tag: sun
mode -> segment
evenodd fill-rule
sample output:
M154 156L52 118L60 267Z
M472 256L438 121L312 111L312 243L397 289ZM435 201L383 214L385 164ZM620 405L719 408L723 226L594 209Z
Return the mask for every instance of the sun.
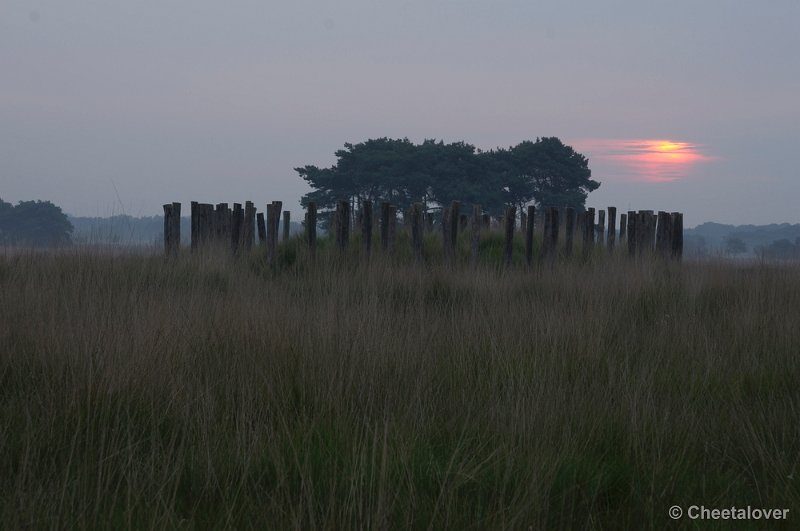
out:
M690 142L664 139L656 137L651 139L608 139L585 141L586 148L595 160L610 162L613 166L613 172L619 175L626 174L637 180L647 182L667 182L679 180L691 174L699 163L716 160L705 153L704 146Z
M687 144L682 142L678 143L669 141L659 141L654 145L654 149L657 151L666 153L684 150L687 146Z

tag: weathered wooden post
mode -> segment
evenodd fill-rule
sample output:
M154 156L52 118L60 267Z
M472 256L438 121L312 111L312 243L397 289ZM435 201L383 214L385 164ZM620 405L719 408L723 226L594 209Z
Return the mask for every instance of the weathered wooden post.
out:
M597 213L598 217L597 234L597 240L601 245L605 243L605 216L606 212L601 208Z
M567 207L565 213L566 217L565 222L565 248L564 252L566 257L571 257L573 250L573 242L575 226L575 209L571 207Z
M584 258L588 258L593 250L594 238L594 208L589 208L584 212L583 217L582 235L583 243L583 254Z
M226 228L227 217L225 209L228 206L224 203L218 203L215 207L213 214L214 222L214 232L213 237L218 247L221 242L228 242L225 238L226 233L225 226Z
M455 200L451 201L450 214L450 220L451 224L450 233L451 256L455 259L455 252L457 245L459 231L460 215L460 202Z
M527 208L525 227L525 244L526 262L527 266L531 266L533 258L533 246L535 223L535 206L529 205Z
M637 256L641 256L646 249L646 244L648 228L648 219L644 210L639 210L636 214L636 234L637 238L636 247Z
M190 224L191 252L195 252L196 251L198 243L197 225L198 211L198 202L192 200L190 207L190 217L191 215Z
M451 209L448 207L443 207L442 212L443 255L446 263L450 261L452 257L452 249L450 244L451 236L451 225L450 221L451 217Z
M283 211L283 241L288 241L290 236L291 216L290 211Z
M627 220L628 216L624 213L620 214L619 237L619 242L621 246L626 239L627 227Z
M671 222L670 221L671 230L671 254L672 258L678 261L682 261L683 243L683 214L679 212L674 212L670 214Z
M264 213L259 212L256 216L259 244L261 247L265 247L267 238L266 235L266 227Z
M656 242L656 250L659 255L664 258L669 258L671 254L671 239L670 214L664 211L659 211L657 215Z
M206 208L206 204L201 204L197 203L197 210L196 228L197 234L197 249L204 249L208 243L207 226L207 217L208 213Z
M388 248L389 220L390 202L381 202L381 245L382 251L386 252Z
M362 247L366 256L369 257L371 252L372 233L373 223L373 205L371 201L362 202L362 223L361 227L362 237Z
M355 234L357 230L360 232L363 227L363 218L364 216L363 208L358 208L355 212L355 220L353 232Z
M505 218L505 237L504 260L506 266L508 267L512 264L513 245L513 241L515 229L516 207L511 206L506 209Z
M164 243L165 255L170 256L177 256L180 246L180 218L181 204L176 202L163 205L164 215Z
M473 205L473 210L471 224L471 261L473 267L477 267L478 263L480 242L481 216L481 205Z
M467 228L469 223L469 219L467 215L465 214L460 214L459 221L459 232L464 232Z
M616 207L608 207L608 226L607 245L610 253L614 251L616 236Z
M243 239L245 252L251 251L252 249L255 233L255 218L256 210L253 203L250 201L246 201L245 205L244 216Z
M338 247L342 253L346 250L349 242L350 210L350 203L345 200L343 201L338 201L336 211L337 222L336 231L336 242Z
M313 202L309 202L306 217L306 231L307 241L309 248L309 252L312 262L316 257L316 244L317 236L316 232L317 226L317 210L316 203L312 201Z
M421 203L415 201L411 208L411 227L412 245L416 263L421 263L422 259L423 222L422 215L423 208Z
M242 205L238 203L234 203L231 219L231 240L230 240L232 255L238 255L242 237L242 230L244 214L243 212Z
M548 257L550 252L549 246L550 242L550 238L549 238L551 223L552 220L551 215L552 211L551 207L543 207L543 222L542 245L542 252L540 258L544 259Z
M558 208L552 206L551 210L550 235L549 234L550 242L549 246L550 252L550 259L554 260L558 252L558 245L559 227L560 223L559 216L560 213Z
M637 227L637 253L640 255L652 252L654 248L655 232L655 223L653 219L653 210L640 210L638 214Z
M277 248L279 229L279 222L281 217L282 205L282 201L272 201L273 209L274 222L272 226L273 232L273 236L272 240L276 248Z
M276 243L276 238L277 230L275 226L276 225L275 204L274 202L266 204L266 237L267 259L269 265L275 264L277 244Z
M388 233L387 231L388 251L393 254L395 250L396 235L397 229L397 207L393 205L390 205L388 211Z
M630 256L635 256L637 253L637 246L638 240L637 229L638 216L635 211L629 211L627 215L627 229L628 251Z

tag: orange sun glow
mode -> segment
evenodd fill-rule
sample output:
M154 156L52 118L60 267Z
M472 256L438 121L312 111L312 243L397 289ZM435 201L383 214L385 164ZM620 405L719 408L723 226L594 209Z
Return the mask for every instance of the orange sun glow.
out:
M697 164L713 159L703 153L702 146L686 142L658 139L644 139L640 140L591 140L575 143L587 152L591 160L598 161L603 173L613 174L617 176L634 180L652 182L666 182L679 180L689 175Z

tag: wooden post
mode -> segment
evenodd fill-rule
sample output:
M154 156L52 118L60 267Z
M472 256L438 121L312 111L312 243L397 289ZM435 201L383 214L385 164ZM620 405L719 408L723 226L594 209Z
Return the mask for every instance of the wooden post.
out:
M616 236L616 207L608 207L608 226L607 245L610 253L614 251Z
M627 227L627 222L628 216L624 212L620 215L619 238L619 242L621 246L626 239Z
M277 252L277 226L277 217L275 212L276 208L274 202L266 204L266 236L267 258L269 264L271 265L275 263Z
M491 218L490 214L486 213L485 212L482 216L482 222L483 228L487 230L488 232L491 228Z
M656 242L656 250L658 254L664 258L668 258L671 254L671 239L670 214L664 211L659 211L657 215Z
M460 214L459 221L459 232L464 232L467 228L469 220L468 216L465 214Z
M422 245L423 235L422 204L417 202L411 206L411 229L412 243L415 259L418 264L422 261Z
M550 219L551 217L550 226L550 233L549 237L550 241L548 247L550 251L550 259L554 260L557 255L558 249L559 223L559 209L554 206L551 210Z
M362 224L361 228L362 236L362 246L365 254L369 258L371 251L372 232L373 222L373 204L371 201L362 202Z
M451 211L449 207L443 207L442 212L443 253L446 263L452 260L452 249L450 244L451 234L451 225L450 221L451 215Z
M459 229L460 216L459 212L460 208L460 202L455 200L451 202L450 215L451 226L450 243L453 257L456 257L455 250L457 245Z
M504 260L506 267L510 266L512 262L513 242L516 217L516 207L511 206L506 209L505 218L505 239Z
M253 203L246 200L244 214L243 239L245 253L251 251L254 242L255 216L256 210Z
M549 244L550 246L550 237L549 237L552 218L551 217L552 209L549 207L544 207L543 215L544 217L543 223L542 246L542 250L540 258L543 259L549 257L550 251Z
M177 256L180 246L180 218L181 204L176 202L163 205L164 213L164 248L166 256Z
M216 246L218 246L223 242L227 242L227 239L223 239L225 234L226 215L225 214L224 209L227 205L223 203L219 203L212 207L211 215L213 219L213 229L212 238Z
M387 231L388 251L393 254L395 250L396 235L397 229L397 207L393 205L390 205L388 211L388 233Z
M635 256L637 253L637 244L638 240L637 231L638 214L634 211L629 211L627 215L627 229L628 251L630 256Z
M350 210L350 202L346 201L337 201L336 218L337 216L336 239L337 245L341 252L345 251L349 242Z
M197 224L198 212L198 202L192 200L190 208L191 209L190 214L191 218L190 223L191 251L194 252L196 251L198 244Z
M653 220L653 210L641 210L638 212L637 227L637 254L641 255L645 253L650 253L654 250L655 228L655 224Z
M317 226L317 208L315 202L309 202L306 217L306 233L310 256L313 262L316 257L316 244L317 236L316 232Z
M582 228L583 238L583 257L588 258L592 252L594 240L594 209L590 208L585 211L583 215L583 224Z
M196 222L197 240L197 249L204 249L207 243L207 212L205 204L197 204L197 218Z
M571 207L567 207L565 213L566 217L565 222L565 257L571 257L573 250L573 241L575 225L575 210Z
M533 246L535 223L535 206L529 205L527 209L525 228L525 234L526 264L531 267L533 256Z
M234 202L231 220L231 239L230 241L232 254L237 256L239 252L242 234L243 220L244 216L243 214L242 205Z
M261 247L265 247L267 238L266 235L266 229L264 213L259 212L256 216L258 234L259 244Z
M605 216L606 212L601 208L597 213L598 217L597 236L597 241L602 245L605 241Z
M288 241L290 236L291 216L290 211L283 211L283 241Z
M480 242L480 233L482 218L480 205L473 205L473 211L471 223L471 261L473 267L477 267L478 263Z
M683 214L679 212L674 212L670 214L671 220L670 227L671 225L671 254L672 258L678 261L682 261L683 243Z
M279 229L279 222L281 217L282 203L281 201L272 201L274 221L272 227L273 232L273 236L272 240L275 247L277 248Z
M381 247L384 252L388 251L389 243L389 222L390 202L381 202Z
M206 216L206 225L207 237L206 235L207 245L211 245L216 242L217 228L216 220L217 218L215 210L215 205L211 204L205 204ZM250 235L254 235L253 230ZM255 221L253 214L253 222Z

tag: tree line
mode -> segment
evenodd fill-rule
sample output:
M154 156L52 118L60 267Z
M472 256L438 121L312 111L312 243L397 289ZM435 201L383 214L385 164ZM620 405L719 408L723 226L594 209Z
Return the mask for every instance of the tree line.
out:
M61 208L48 201L20 201L17 205L13 205L0 199L0 245L21 245L39 247L61 246L70 244L73 227L66 215Z
M507 206L523 207L529 205L570 207L583 211L588 193L598 188L601 183L592 180L587 158L554 136L523 141L515 146L483 151L465 142L446 143L428 139L417 145L407 139L392 139L383 137L355 144L346 143L342 149L335 152L336 164L326 168L308 165L294 169L313 189L300 199L303 206L313 201L322 213L330 212L338 201L348 199L356 209L362 202L390 201L404 211L415 202L421 202L426 210L457 200L467 204L480 204L484 211L493 215L501 215Z

